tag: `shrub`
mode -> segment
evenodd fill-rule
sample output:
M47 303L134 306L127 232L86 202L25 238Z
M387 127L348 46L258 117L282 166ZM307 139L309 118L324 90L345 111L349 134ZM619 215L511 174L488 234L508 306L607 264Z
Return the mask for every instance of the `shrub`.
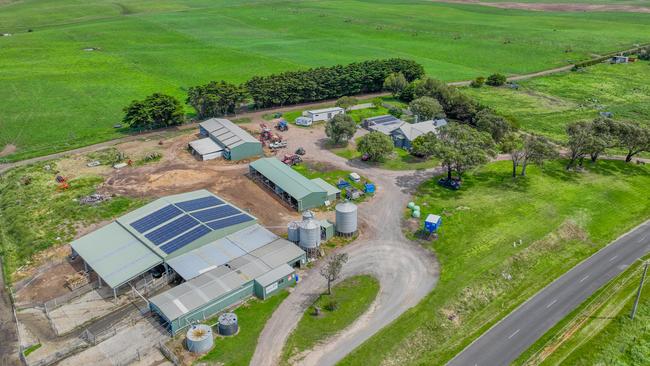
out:
M388 111L389 113L390 114L398 118L403 114L403 113L402 109L396 106L391 106Z
M479 88L483 86L485 84L486 80L484 77L477 77L477 78L471 81L470 86L474 88Z
M338 306L338 302L335 300L330 300L324 305L325 309L329 311L333 311L337 310Z
M487 79L485 83L488 85L497 87L505 84L507 80L506 76L502 74L496 73L491 75L487 78Z

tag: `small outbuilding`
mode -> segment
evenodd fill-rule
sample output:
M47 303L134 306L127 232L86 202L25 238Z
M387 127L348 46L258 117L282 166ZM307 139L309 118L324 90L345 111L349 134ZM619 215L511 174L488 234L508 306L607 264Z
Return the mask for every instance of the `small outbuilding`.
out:
M189 143L189 147L191 152L202 160L210 160L223 157L222 156L224 149L211 138L207 137L202 139L196 140Z
M255 295L259 298L263 300L283 289L295 283L294 275L296 271L286 263L255 279L254 288Z
M309 110L304 112L302 116L310 118L313 122L326 121L332 119L334 116L345 113L345 109L338 107L330 107L332 108L327 108L315 110Z
M221 147L221 156L229 160L239 160L262 155L263 153L262 143L240 127L229 120L220 118L213 118L199 123L199 134L212 140L215 144L213 145L205 139L196 141L196 149L191 142L189 148L194 152L201 156L203 160L208 160L205 156L214 158L219 156L217 149ZM207 155L200 155L203 153Z

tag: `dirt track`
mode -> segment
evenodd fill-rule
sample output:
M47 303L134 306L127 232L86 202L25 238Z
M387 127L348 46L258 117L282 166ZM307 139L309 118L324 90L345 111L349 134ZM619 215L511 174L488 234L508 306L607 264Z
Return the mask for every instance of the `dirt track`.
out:
M319 147L322 143L322 134L311 134L298 140L308 151L308 155L342 169L358 171L378 185L378 193L370 202L359 206L359 218L366 228L355 243L342 249L351 256L344 268L343 278L359 274L371 274L380 281L380 291L369 311L338 335L309 351L295 364L306 365L333 365L405 311L415 305L434 288L438 279L439 269L437 261L431 252L406 239L402 232L402 214L410 192L423 180L431 177L433 171L403 172L386 171L355 162L349 162ZM251 365L278 365L285 341L307 308L319 294L325 290L325 283L318 273L322 260L314 268L310 269L292 293L280 306L267 323L260 337Z
M621 12L644 13L650 13L650 7L630 5L600 4L570 3L531 3L509 2L486 2L479 0L430 0L434 2L457 4L472 4L498 8L507 9L537 11L554 12Z

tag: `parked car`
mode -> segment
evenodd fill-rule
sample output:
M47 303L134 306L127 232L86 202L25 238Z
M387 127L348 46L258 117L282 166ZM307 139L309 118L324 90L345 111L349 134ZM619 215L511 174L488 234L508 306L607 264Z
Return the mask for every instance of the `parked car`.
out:
M296 125L301 126L311 126L313 122L313 121L311 118L302 116L304 117L300 117L296 118L295 123Z
M285 141L277 141L269 144L269 147L272 149L277 149L284 148L287 146L287 142Z

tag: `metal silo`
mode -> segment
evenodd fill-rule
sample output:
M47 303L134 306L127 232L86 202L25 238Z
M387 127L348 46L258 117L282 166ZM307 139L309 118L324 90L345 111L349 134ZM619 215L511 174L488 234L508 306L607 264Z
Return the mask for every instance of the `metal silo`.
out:
M357 223L357 206L351 202L347 201L342 203L337 204L335 209L336 211L336 230L338 234L343 235L352 235L356 232L358 228Z
M227 336L235 335L238 331L238 319L236 314L232 313L224 313L219 316L218 321L218 330L220 335Z
M295 243L298 243L300 238L300 222L298 221L293 221L289 223L287 227L288 239L288 240Z
M193 353L203 353L207 352L212 349L214 343L211 326L204 324L198 324L190 327L186 335L186 345L189 351Z
M300 227L300 237L299 246L305 249L314 249L319 247L321 238L320 225L316 220L312 219L308 219L301 222Z
M315 217L314 213L313 212L309 210L306 210L302 212L302 220L304 221L310 219L314 219Z

